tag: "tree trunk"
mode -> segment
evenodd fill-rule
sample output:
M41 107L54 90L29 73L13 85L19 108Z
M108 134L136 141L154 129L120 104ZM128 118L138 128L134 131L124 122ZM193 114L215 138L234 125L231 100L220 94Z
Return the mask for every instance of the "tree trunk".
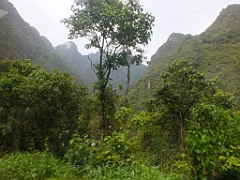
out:
M127 67L127 85L125 93L125 102L127 105L128 101L128 97L127 96L129 91L130 85L130 64L128 64Z

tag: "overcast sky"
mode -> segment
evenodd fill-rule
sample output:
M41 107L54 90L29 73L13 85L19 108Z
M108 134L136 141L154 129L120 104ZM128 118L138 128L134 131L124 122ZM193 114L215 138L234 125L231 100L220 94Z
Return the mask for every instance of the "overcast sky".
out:
M153 32L152 40L145 49L145 54L149 59L167 39L172 32L179 33L196 35L201 33L214 22L221 10L231 4L239 4L240 0L140 0L140 4L142 4L145 11L152 13L155 17L155 24ZM32 26L33 26L39 30L40 34L48 38L54 46L67 42L68 31L63 24L59 22L64 18L68 18L71 13L70 8L74 1L75 0L8 0L16 7L22 18ZM79 50L82 54L87 54L91 51L85 49L84 45L87 41L83 39L78 39L74 41L77 45Z

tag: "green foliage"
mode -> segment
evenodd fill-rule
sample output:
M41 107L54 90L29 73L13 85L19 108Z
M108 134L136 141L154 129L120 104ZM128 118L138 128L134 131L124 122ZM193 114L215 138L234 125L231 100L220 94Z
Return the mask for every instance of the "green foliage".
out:
M87 102L86 99L87 92L83 87L79 87L72 82L72 78L67 74L61 74L56 69L53 73L48 73L44 70L35 66L28 60L23 62L19 61L11 61L7 60L1 62L0 77L0 123L1 151L6 150L44 150L46 147L55 152L61 154L64 148L64 144L66 144L70 138L73 130L77 128L77 122L80 114L84 112L84 107Z
M117 111L116 112L114 116L118 123L121 129L122 128L126 128L129 123L131 119L133 114L133 110L131 108L127 107L122 107Z
M88 136L81 137L78 135L74 135L72 139L70 141L69 148L67 152L64 157L65 159L73 164L83 167L85 165L92 165L96 166L97 165L99 166L108 164L114 165L112 164L116 165L124 161L129 162L133 160L134 156L132 153L133 146L132 148L131 143L126 137L124 133L113 132L112 135L106 136L103 139L99 140L92 139L88 138Z
M68 150L64 156L64 159L71 163L72 164L80 166L83 166L88 163L88 158L90 152L91 155L91 150L89 153L89 149L91 149L91 143L93 142L89 142L88 136L84 136L82 139L79 135L75 134L74 134L72 138L69 142L69 146Z
M225 110L221 108L211 105L199 104L194 108L193 112L194 116L188 131L188 134L186 142L186 150L189 154L191 158L194 169L194 177L198 179L210 179L214 176L223 176L229 179L236 178L237 173L239 173L240 159L239 153L240 147L239 140L240 134L239 123L239 116L233 116L230 111ZM234 174L230 174L231 170L236 172Z
M133 110L131 108L125 107L121 107L115 114L115 118L118 119L122 120L123 122L124 119L128 119L128 116L131 115Z
M101 48L101 42L100 38L104 38L107 42L111 49L118 46L127 45L125 46L136 48L136 45L141 44L147 44L150 38L152 31L152 24L154 20L153 16L148 13L143 13L143 10L138 1L134 0L130 0L126 2L124 2L117 0L112 0L108 1L100 0L95 1L91 0L77 0L72 8L74 14L68 19L64 19L63 21L70 30L70 38L89 37L90 42L87 47ZM99 36L96 32L100 32ZM108 41L110 40L115 40L112 42ZM114 52L109 51L110 54ZM125 53L128 51L122 51ZM118 55L124 55L123 53Z
M133 125L139 127L143 127L147 124L149 120L149 116L147 112L143 111L139 112L138 114L136 114L132 117L132 121Z
M185 175L179 174L179 175L171 173L164 173L157 167L149 165L147 161L141 161L147 157L142 157L138 156L138 150L135 145L132 138L129 138L126 133L114 132L110 135L105 137L100 140L91 139L87 136L74 135L70 141L70 145L68 151L64 157L65 161L68 161L77 166L81 175L81 179L145 179L184 179ZM116 114L120 119L127 114L132 111L128 108L123 108L120 112ZM139 142L135 143L138 144Z
M132 162L127 164L123 162L119 162L118 164L110 164L108 163L100 166L98 165L86 165L79 168L74 167L69 164L61 162L48 153L42 153L37 152L30 154L26 154L18 153L6 155L0 159L0 179L8 180L17 179L29 180L36 179L47 179L51 180L60 179L68 179L72 180L79 179L116 179L122 180L123 179L150 180L160 179L167 180L178 180L184 179L184 175L179 175L172 173L165 173L159 170L158 167L154 167L149 165L140 164L136 162Z
M43 152L44 153L34 152L36 153L28 154L18 153L10 154L6 155L0 159L0 179L8 180L17 179L21 180L46 179L66 179L75 180L73 179L78 179L77 177L78 173L76 168L67 164L62 163L51 155L47 153Z

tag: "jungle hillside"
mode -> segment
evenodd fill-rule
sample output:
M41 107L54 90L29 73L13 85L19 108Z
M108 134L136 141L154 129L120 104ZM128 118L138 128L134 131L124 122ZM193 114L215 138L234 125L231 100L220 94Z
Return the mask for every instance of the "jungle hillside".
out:
M91 179L108 180L116 179L157 180L178 180L182 179L213 180L222 179L227 180L240 179L240 50L240 5L231 5L222 11L212 25L201 34L196 36L172 33L167 40L152 57L147 67L142 64L144 58L144 48L151 40L155 18L151 13L145 11L138 0L77 0L73 3L70 16L61 20L69 31L69 39L88 38L86 48L98 49L97 53L82 55L77 49L76 44L70 41L54 48L46 37L41 36L37 30L22 19L17 10L8 0L0 0L0 179L7 180L44 180L65 180Z

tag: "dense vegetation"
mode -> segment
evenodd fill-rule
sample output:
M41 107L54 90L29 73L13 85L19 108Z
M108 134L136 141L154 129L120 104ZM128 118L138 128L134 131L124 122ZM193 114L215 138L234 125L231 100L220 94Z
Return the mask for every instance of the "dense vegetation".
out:
M126 101L126 94L117 94L115 89L107 84L104 88L104 99L101 99L102 83L106 83L109 76L97 76L98 80L95 93L90 94L86 88L75 83L70 75L66 73L62 73L56 69L49 72L33 64L32 60L0 60L0 179L10 180L15 179L135 179L143 180L162 179L240 179L240 111L239 100L232 94L222 89L225 81L220 75L222 82L207 72L203 73L200 69L207 68L206 63L216 56L205 56L199 53L194 60L186 54L186 58L177 58L169 55L170 51L179 55L183 53L180 49L196 48L197 52L201 52L210 53L209 47L209 40L214 50L215 38L220 39L212 33L218 26L214 24L214 28L199 37L207 37L203 42L202 38L174 34L174 38L179 36L181 40L174 43L170 40L159 50L165 53L162 62L166 62L160 69L157 60L153 60L150 69L155 76L150 79L152 83L147 83L147 88L152 95L151 97L146 94L144 103L137 106L131 101ZM109 51L108 43L119 46L133 46L127 52L123 51L118 54L106 51L108 58L103 61L102 68L114 69L121 65L130 66L129 62L121 64L124 59L136 61L133 50L138 43L146 44L150 37L150 35L142 39L136 35L128 45L128 39L123 38L124 31L119 31L123 34L116 34L114 25L105 17L112 17L114 22L119 15L111 15L111 11L104 11L95 8L94 3L98 2L103 7L110 8L109 3L118 2L113 7L123 6L127 12L117 11L128 17L133 15L133 22L139 17L135 14L140 13L141 18L146 17L137 1L130 0L128 5L116 0L103 1L81 0L75 2L89 7L92 13L99 13L104 16L106 21L92 23L90 29L101 30L101 27L94 27L102 23L104 28L110 28L106 43ZM235 63L236 67L231 67L232 72L237 72L238 54L234 53L231 57ZM224 41L221 50L233 46L230 40ZM96 75L101 74L100 65L94 65ZM229 62L219 53L218 58L220 62ZM94 35L90 45L98 46ZM127 26L127 30L140 27L138 23L135 27ZM123 26L129 25L124 21L119 24ZM113 64L114 57L119 55L117 61ZM195 46L196 41L203 45ZM160 82L153 85L154 79ZM135 13L131 14L130 6ZM224 12L222 17L228 17ZM152 17L147 17L150 23ZM83 11L76 11L85 15ZM142 51L136 51L140 54L140 59ZM137 88L135 95L139 95ZM159 68L154 70L153 65ZM103 112L102 105L104 105L104 117ZM235 43L236 49L239 43ZM119 36L117 40L113 37ZM88 28L84 30L90 32Z
M162 75L163 84L156 92L153 99L149 100L140 112L129 105L127 107L124 99L114 93L108 94L111 101L108 113L111 123L110 132L107 136L102 133L100 121L100 116L97 96L88 94L84 87L80 87L74 83L69 75L60 73L56 71L49 73L42 69L33 65L29 60L23 62L6 60L0 63L0 73L1 77L0 84L0 115L1 145L0 176L4 179L44 179L48 178L77 179L188 179L202 179L223 178L234 179L239 178L240 156L239 157L240 146L239 142L240 132L239 126L240 120L240 113L232 95L224 92L219 89L214 79L207 79L205 75L194 68L189 61L183 60L174 62Z

